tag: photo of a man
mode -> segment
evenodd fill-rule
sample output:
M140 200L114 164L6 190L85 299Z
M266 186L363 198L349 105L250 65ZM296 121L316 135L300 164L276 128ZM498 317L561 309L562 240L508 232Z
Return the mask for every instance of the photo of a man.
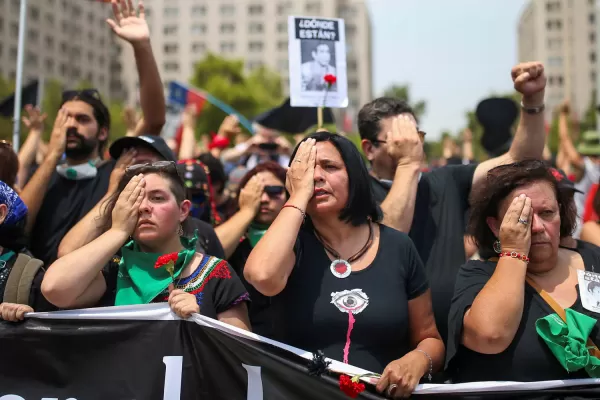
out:
M591 293L593 297L593 303L595 307L600 308L600 283L593 281L591 281L588 285L587 289L589 293Z
M329 74L336 76L334 43L317 40L302 40L301 44L302 62L301 69L302 91L322 91L328 86L323 77ZM337 87L334 83L329 90L331 93L337 91Z

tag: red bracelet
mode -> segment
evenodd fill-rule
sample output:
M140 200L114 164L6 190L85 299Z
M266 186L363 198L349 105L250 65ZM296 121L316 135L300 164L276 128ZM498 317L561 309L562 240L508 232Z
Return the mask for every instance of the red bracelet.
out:
M518 259L525 262L527 264L528 264L530 260L529 257L513 251L514 252L504 252L499 254L499 257L509 257L513 258Z
M306 216L305 211L304 211L300 208L294 205L290 204L287 204L283 206L282 209L287 207L296 209L301 212L303 218L304 220Z

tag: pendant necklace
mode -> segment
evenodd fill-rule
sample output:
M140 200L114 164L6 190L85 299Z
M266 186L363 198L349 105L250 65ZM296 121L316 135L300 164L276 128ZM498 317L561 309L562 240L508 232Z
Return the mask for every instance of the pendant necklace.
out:
M340 254L334 250L331 246L326 243L316 230L314 230L315 236L324 247L327 252L331 254L334 258L330 265L330 272L336 277L342 279L348 277L351 273L351 263L357 260L365 254L371 246L373 242L373 231L371 223L369 221L369 236L367 241L363 247L357 253L346 260L342 258Z

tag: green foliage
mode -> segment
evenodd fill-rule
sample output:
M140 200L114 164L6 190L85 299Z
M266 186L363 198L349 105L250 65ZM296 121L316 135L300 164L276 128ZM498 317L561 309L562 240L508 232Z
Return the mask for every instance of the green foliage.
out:
M281 77L276 73L264 67L259 68L249 73L244 72L244 62L240 60L231 60L220 57L214 54L209 54L195 66L195 70L190 82L194 86L207 92L229 105L248 118L252 118L261 113L277 106L283 101L283 89L281 83ZM198 127L197 132L205 133L217 131L226 114L212 104L206 103L198 120Z
M580 123L580 130L582 133L591 130L597 130L597 118L598 112L596 107L597 103L597 94L596 90L593 90L590 103Z
M410 94L410 89L408 85L392 85L385 90L383 95L386 97L392 97L400 99L406 102L410 105L414 112L419 121L426 112L426 101L419 101L412 104Z

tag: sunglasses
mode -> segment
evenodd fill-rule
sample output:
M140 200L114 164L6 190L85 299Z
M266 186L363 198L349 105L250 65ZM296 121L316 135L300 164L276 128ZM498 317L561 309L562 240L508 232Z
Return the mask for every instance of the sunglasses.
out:
M273 185L268 185L264 187L264 193L265 193L271 198L276 198L282 195L285 190L285 186Z
M4 140L0 140L0 145L4 145L8 147L12 147L12 143L10 141Z
M101 99L100 95L99 90L91 88L93 89L73 90L67 90L62 92L62 101L64 102L72 100L76 98L92 98L97 100Z
M173 161L156 161L158 162L151 163L137 164L130 166L126 168L126 173L131 174L136 174L136 171L140 171L145 168L151 167L152 168L158 168L177 172L176 163Z

